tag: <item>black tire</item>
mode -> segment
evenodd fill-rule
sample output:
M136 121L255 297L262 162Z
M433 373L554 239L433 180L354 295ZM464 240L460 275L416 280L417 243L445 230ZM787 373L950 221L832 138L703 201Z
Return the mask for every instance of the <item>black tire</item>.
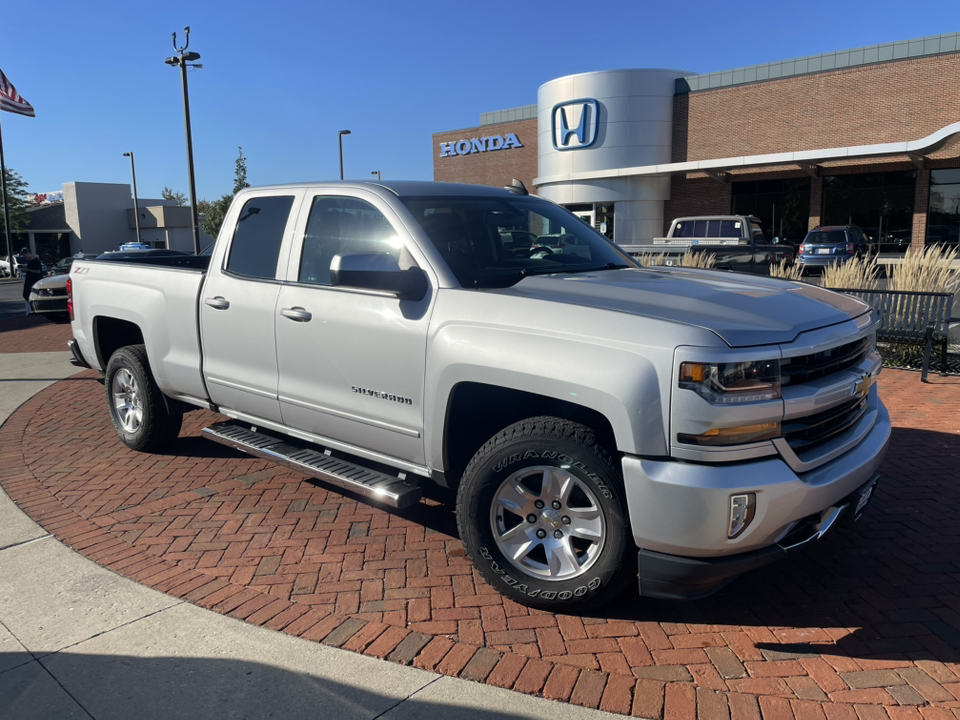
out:
M598 443L592 430L582 425L553 417L535 417L516 423L497 434L478 451L465 470L457 493L457 520L460 537L472 561L484 578L504 595L524 605L554 611L582 610L604 604L622 591L636 563L628 547L629 532L621 474L607 451Z
M114 352L107 365L105 383L108 411L115 430L123 443L134 451L153 452L173 442L178 436L183 417L181 413L172 413L168 411L161 392L153 378L144 345L140 344L123 347Z

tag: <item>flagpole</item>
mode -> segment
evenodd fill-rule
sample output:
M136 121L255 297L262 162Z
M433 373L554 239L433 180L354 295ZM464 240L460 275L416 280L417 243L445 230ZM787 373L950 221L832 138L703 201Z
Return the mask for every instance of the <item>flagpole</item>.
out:
M13 272L12 247L11 242L9 212L6 179L6 170L3 152L2 129L2 123L0 123L0 185L2 185L3 207L3 212L5 231L5 237L7 249L7 265L8 271L12 278Z

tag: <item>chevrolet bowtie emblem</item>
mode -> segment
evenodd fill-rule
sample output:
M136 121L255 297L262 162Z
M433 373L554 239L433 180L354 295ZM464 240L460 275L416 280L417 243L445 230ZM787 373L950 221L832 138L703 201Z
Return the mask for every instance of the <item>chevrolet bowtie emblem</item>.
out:
M864 374L859 377L853 384L851 394L854 397L862 397L867 393L874 382L874 378L872 375Z

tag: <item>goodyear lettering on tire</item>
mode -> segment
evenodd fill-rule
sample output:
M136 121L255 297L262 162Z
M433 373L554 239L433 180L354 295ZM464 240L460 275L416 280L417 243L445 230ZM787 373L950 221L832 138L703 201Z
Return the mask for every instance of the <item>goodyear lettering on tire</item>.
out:
M491 570L502 578L504 582L516 591L521 592L532 598L538 598L546 600L555 600L566 601L575 597L579 598L584 596L592 590L596 590L601 584L600 578L594 577L584 585L579 586L571 591L547 591L536 588L531 590L527 584L520 581L507 574L492 557L487 547L479 547L479 554L485 560L489 561Z

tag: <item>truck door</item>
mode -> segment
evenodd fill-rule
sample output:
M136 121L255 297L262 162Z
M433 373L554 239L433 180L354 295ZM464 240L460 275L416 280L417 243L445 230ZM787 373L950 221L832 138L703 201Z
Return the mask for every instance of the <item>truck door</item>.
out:
M285 281L280 290L277 312L277 352L280 376L279 396L284 425L313 434L332 447L349 450L366 449L371 455L381 454L418 464L424 464L422 429L426 339L433 292L420 301L402 301L389 293L330 286L330 263L335 254L357 252L391 253L404 268L417 264L404 240L407 236L397 215L376 195L359 190L350 195L319 191L305 198Z
M198 301L204 362L204 376L210 398L229 415L236 414L280 422L275 332L277 301L289 247L284 248L284 238L291 236L299 203L296 192L286 193L257 191L244 195L245 200L240 207L233 207L224 222L224 227L235 227L233 234L226 242L222 232Z

